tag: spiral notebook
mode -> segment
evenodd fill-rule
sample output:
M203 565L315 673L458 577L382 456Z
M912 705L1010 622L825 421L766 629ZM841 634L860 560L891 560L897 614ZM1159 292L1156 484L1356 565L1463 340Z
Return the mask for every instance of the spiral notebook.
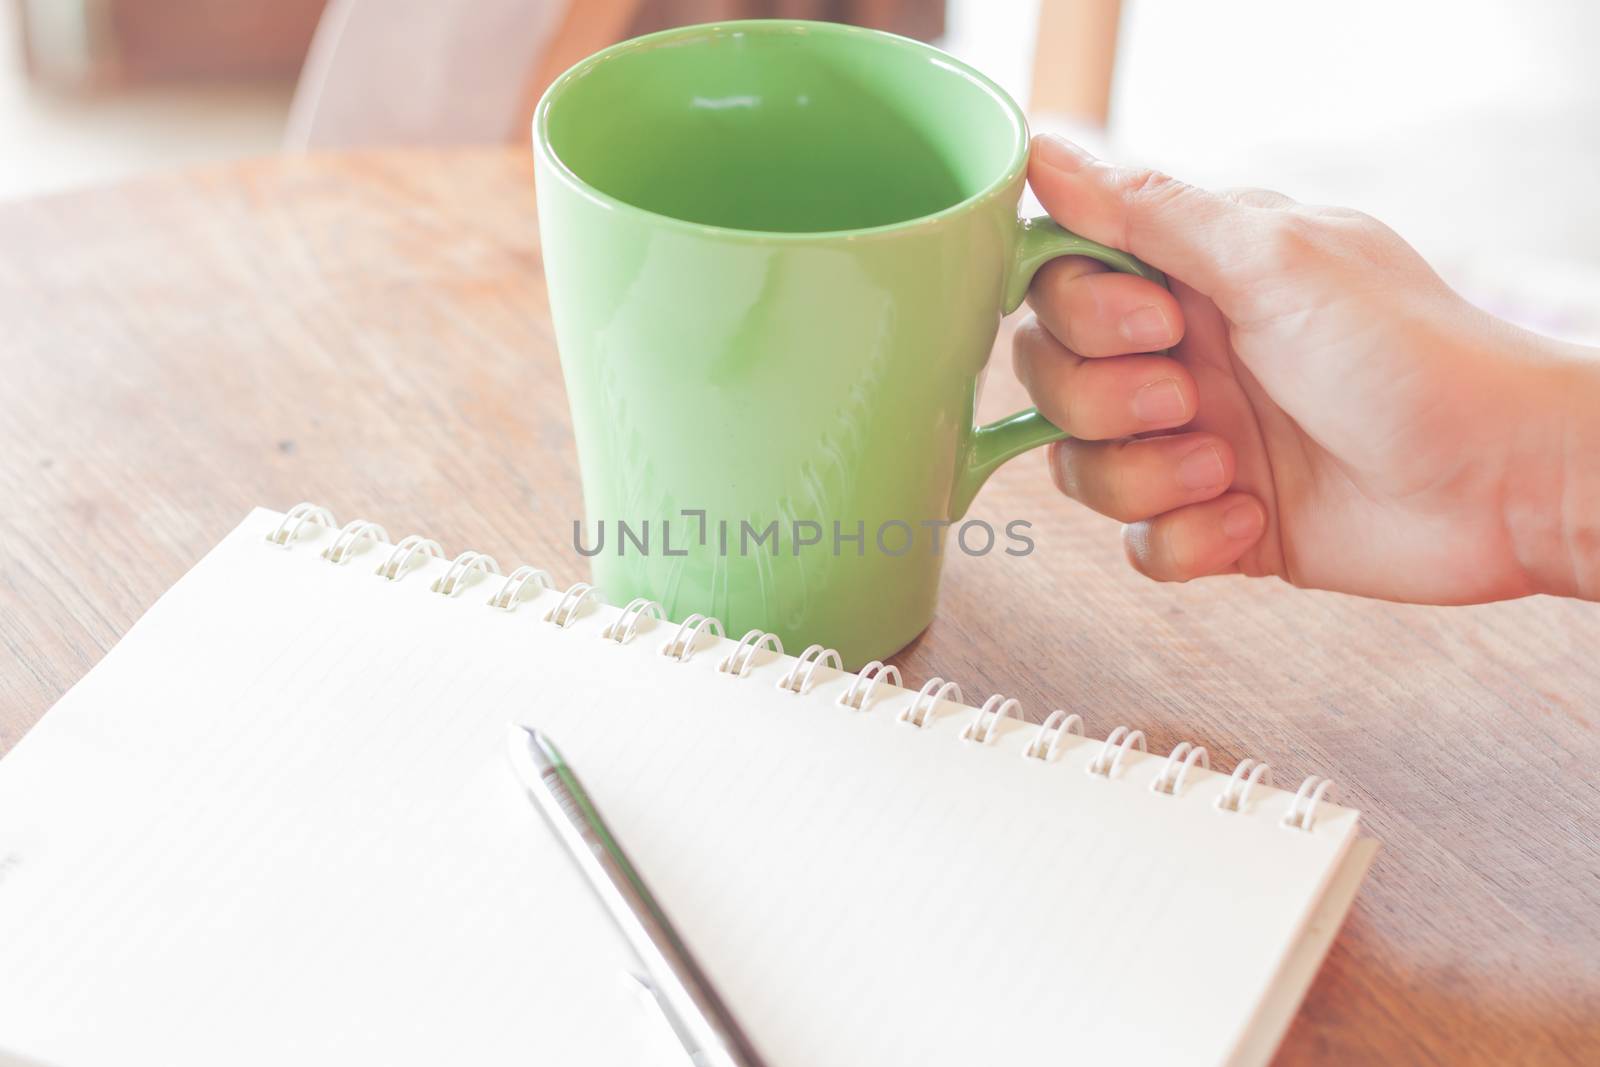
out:
M612 928L511 777L503 746L508 720L537 725L560 743L666 909L771 1065L1244 1064L1269 1060L1349 905L1375 846L1358 838L1358 813L1332 803L1320 778L1280 791L1259 762L1217 769L1198 746L1155 754L1125 725L1091 738L1065 709L1027 722L1004 696L968 704L953 683L910 679L877 664L846 674L823 648L787 657L766 634L724 637L714 619L664 620L653 603L604 606L584 584L561 588L529 566L507 570L475 551L446 559L439 546L303 505L286 514L257 509L160 600L0 763L0 1062L61 1067L113 1064L627 1064L679 1062Z

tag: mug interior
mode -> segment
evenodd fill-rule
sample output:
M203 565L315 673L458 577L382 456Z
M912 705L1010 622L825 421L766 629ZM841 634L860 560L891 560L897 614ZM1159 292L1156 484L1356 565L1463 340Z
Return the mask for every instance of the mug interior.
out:
M1026 133L1019 110L997 87L932 47L872 31L816 23L756 22L693 27L625 43L587 60L557 82L541 106L535 133L572 175L602 193L643 210L690 222L742 230L799 233L853 230L895 224L944 211L1009 179L1026 151Z

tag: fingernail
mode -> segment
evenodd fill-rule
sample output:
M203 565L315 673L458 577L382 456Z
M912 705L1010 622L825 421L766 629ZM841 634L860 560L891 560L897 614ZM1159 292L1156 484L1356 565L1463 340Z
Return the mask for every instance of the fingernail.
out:
M1036 154L1041 161L1052 168L1068 172L1074 172L1095 161L1094 157L1072 142L1055 134L1040 134L1034 141Z
M1164 310L1157 305L1146 305L1132 311L1121 320L1120 331L1123 337L1132 344L1143 347L1156 348L1166 345L1171 338L1171 330Z
M1262 521L1261 511L1255 503L1246 501L1236 504L1224 512L1221 522L1223 532L1228 538L1241 540L1251 538L1258 534Z
M1145 424L1172 425L1183 421L1188 417L1187 403L1175 379L1165 378L1142 387L1135 395L1132 406L1135 417Z
M1177 479L1182 487L1192 490L1210 489L1221 485L1224 478L1224 467L1217 449L1211 445L1206 445L1185 456L1180 462L1176 471Z

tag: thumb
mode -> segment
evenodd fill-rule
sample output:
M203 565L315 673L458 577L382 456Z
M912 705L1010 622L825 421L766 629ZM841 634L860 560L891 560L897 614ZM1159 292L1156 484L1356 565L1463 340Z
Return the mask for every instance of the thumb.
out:
M1081 236L1128 252L1222 304L1247 281L1247 275L1260 254L1265 227L1264 212L1183 183L1154 171L1109 166L1067 140L1049 134L1034 138L1027 181L1053 220Z

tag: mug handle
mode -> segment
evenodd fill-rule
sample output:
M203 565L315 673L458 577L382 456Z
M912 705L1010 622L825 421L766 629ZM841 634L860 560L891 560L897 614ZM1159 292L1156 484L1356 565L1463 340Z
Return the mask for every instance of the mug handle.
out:
M1045 263L1060 256L1077 255L1093 258L1118 272L1133 274L1167 285L1164 275L1126 252L1113 249L1069 232L1047 217L1018 220L1019 235L1013 262L1004 283L1004 313L1010 313L1022 304L1034 275ZM977 428L951 498L951 521L961 518L982 485L999 466L1025 451L1070 436L1045 418L1036 408L1031 408Z

